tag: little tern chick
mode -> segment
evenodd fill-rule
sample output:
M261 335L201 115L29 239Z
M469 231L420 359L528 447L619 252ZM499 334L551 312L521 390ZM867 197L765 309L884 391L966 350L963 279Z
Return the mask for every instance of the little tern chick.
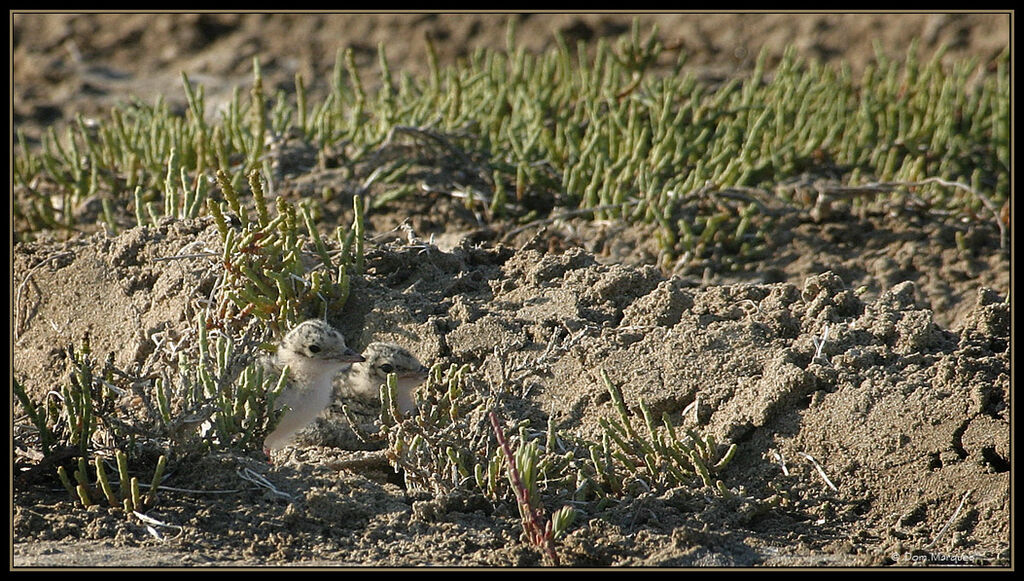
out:
M285 405L290 408L280 420L274 431L265 438L265 449L278 449L290 443L294 434L314 421L330 404L332 397L334 376L352 364L364 361L364 357L347 346L342 334L324 320L312 319L300 323L283 338L272 364L280 371L289 366L289 378L275 404L278 409Z
M407 350L396 344L376 342L368 345L363 351L364 361L352 365L346 376L345 387L354 395L367 399L377 399L380 387L386 383L388 374L393 373L397 374L396 401L398 408L407 415L416 408L412 391L426 379L429 369L423 365Z

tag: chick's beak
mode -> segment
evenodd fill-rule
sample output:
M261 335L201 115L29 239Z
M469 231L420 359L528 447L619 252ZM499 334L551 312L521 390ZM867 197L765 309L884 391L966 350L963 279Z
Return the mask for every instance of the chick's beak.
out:
M417 368L413 369L404 369L396 371L397 376L402 379L407 379L412 378L424 380L429 374L429 369L425 366L421 365Z
M350 348L346 348L346 350L339 359L340 361L353 363L358 362L364 362L365 358L360 354L354 350Z

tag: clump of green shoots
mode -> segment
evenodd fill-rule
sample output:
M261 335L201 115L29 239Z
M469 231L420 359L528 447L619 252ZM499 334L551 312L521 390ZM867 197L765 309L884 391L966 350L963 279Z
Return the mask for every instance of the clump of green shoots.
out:
M250 172L250 184L256 215L255 219L247 218L248 210L243 208L238 195L223 172L216 174L226 202L210 201L209 208L215 219L223 242L222 261L226 272L223 288L226 301L222 303L219 318L229 317L228 307L233 306L241 316L252 315L269 324L279 336L287 327L306 317L308 307L313 304L319 305L319 312L334 312L342 308L348 297L349 270L362 268L362 202L358 197L353 200L356 211L354 228L337 227L336 232L341 257L333 258L317 229L312 207L308 204L301 205L298 212L293 205L281 198L276 199L276 216L271 218L264 196L259 172ZM241 228L230 227L225 216L229 211L241 221ZM303 226L308 236L302 235L298 225L300 211ZM306 249L308 239L312 248Z
M92 352L90 337L86 333L77 349L70 345L63 351L72 366L66 382L58 392L52 392L47 402L43 406L36 405L29 399L21 385L15 381L15 391L38 431L43 450L49 450L61 445L75 447L81 455L85 455L92 444L99 424L99 416L110 408L113 392L108 387L113 363L108 359L102 368L98 367Z
M67 382L59 391L51 391L42 404L31 400L20 381L15 383L15 392L35 430L44 458L54 457L60 463L56 475L74 499L89 507L97 498L105 498L110 505L131 512L155 506L157 491L168 462L216 449L259 450L281 412L274 410L274 401L283 386L286 374L273 378L255 358L260 338L253 335L258 326L250 324L247 334L236 340L223 331L208 332L202 311L196 320L197 337L192 341L181 341L175 359L143 376L115 368L110 357L100 367L93 358L88 340L78 349L68 349L71 368ZM130 474L160 454L147 494L140 494L139 478ZM116 459L118 486L111 485L105 464L110 457ZM60 458L72 460L72 466L65 466ZM90 468L96 479L89 479Z
M419 414L407 418L397 408L396 384L389 375L388 382L381 391L381 436L388 441L387 453L392 463L405 471L407 484L414 489L425 489L439 495L472 482L474 463L469 451L486 446L486 435L480 428L479 421L467 416L467 412L475 414L485 404L480 397L463 391L463 374L468 370L467 366L453 366L444 371L437 365L431 371L421 393L431 395L418 401Z
M687 430L685 436L678 434L668 415L663 413L661 425L656 424L646 404L641 399L639 406L643 419L643 427L635 426L624 402L621 390L611 382L606 372L602 370L602 378L611 396L618 418L600 420L605 435L600 446L591 443L590 450L592 464L597 470L597 476L605 487L614 491L623 491L627 478L638 479L649 489L665 489L700 481L704 486L716 489L724 496L730 495L722 481L714 478L714 474L725 468L734 456L736 449L735 443L721 450L712 435L701 436L692 430Z
M115 395L110 383L113 369L112 361L108 358L100 369L92 353L89 335L86 334L77 348L69 346L63 350L71 368L66 381L59 389L50 391L43 402L35 402L30 398L21 382L14 378L13 390L35 430L43 456L58 455L64 451L84 457L89 453L99 429L103 423L101 419L111 409ZM124 435L120 431L114 426L116 435Z
M525 446L534 443L543 451L533 469L553 488L569 491L579 500L596 497L620 496L630 492L630 483L637 482L643 490L666 489L678 486L706 486L728 496L724 483L713 476L728 465L737 450L735 444L720 446L711 435L701 436L694 430L678 431L665 413L660 424L655 423L644 401L639 402L644 424L638 427L626 408L620 389L602 371L602 375L618 417L599 420L603 431L600 442L594 442L557 430L551 420L544 431L532 430L526 420L515 426L513 440ZM435 491L472 483L488 495L496 498L505 492L500 485L501 456L488 446L487 418L480 415L481 410L493 410L497 403L464 391L462 386L468 367L452 367L444 374L436 368L422 389L429 397L419 402L420 414L405 419L389 404L388 389L382 390L382 422L393 462L406 470L408 479ZM480 448L488 449L492 453L482 456L461 452Z
M167 455L160 455L150 485L149 493L144 496L140 494L138 477L129 475L129 457L122 449L136 450L132 444L140 431L115 417L119 399L124 392L117 386L112 359L108 357L101 368L94 359L90 340L87 334L78 348L68 347L65 352L72 366L67 381L59 391L50 392L44 402L37 404L28 396L20 382L15 381L14 390L36 431L43 456L60 455L59 451L75 450L67 457L74 462L71 480L66 465L60 464L55 472L72 498L88 508L101 493L112 507L124 509L127 513L154 506L158 487L167 463ZM118 480L117 490L112 486L106 472L104 455L94 451L102 446L100 442L114 440ZM87 467L92 464L96 478L90 484ZM87 459L92 456L91 464Z
M528 542L540 549L547 563L557 563L554 541L570 527L576 512L568 503L546 517L543 506L558 499L566 502L611 501L641 493L678 487L705 488L725 497L732 494L716 475L731 461L737 446L720 447L711 436L700 436L694 429L679 434L666 415L660 426L654 423L645 403L640 403L645 426L636 426L627 409L620 390L603 374L618 418L601 421L603 432L599 443L557 429L552 419L544 430L531 429L529 420L519 421L507 431L496 424L499 404L494 396L484 397L463 385L472 377L469 366L452 366L445 370L435 366L418 395L418 414L405 418L395 407L395 383L390 379L381 392L381 436L388 441L387 454L393 465L403 471L408 486L441 494L464 488L476 490L494 502L515 498Z
M404 469L407 485L414 489L428 490L436 494L444 494L460 488L474 488L493 500L505 498L512 490L502 474L505 458L496 443L487 413L495 408L497 402L463 386L469 366L451 366L445 370L435 367L421 390L417 414L406 418L395 406L394 385L390 381L381 392L381 436L388 441L387 453L394 467ZM556 455L545 447L544 451L524 474L529 474L553 487L566 488L570 484L565 467L570 458L570 454ZM529 428L529 421L525 420L514 425L511 440L518 446L528 446L531 440L548 437Z
M198 332L195 358L183 354L179 359L176 371L180 394L188 399L187 406L204 410L196 418L203 418L200 435L205 447L257 450L262 448L264 436L273 428L281 412L274 410L274 402L284 385L287 373L274 376L267 372L262 364L254 358L252 341L242 340L247 349L237 349L235 340L226 332L216 331L214 337L210 337L204 314L200 312L196 325ZM173 421L170 415L166 392L161 391L160 411L163 421L169 424Z
M74 482L70 479L64 466L60 466L57 470L58 476L73 501L78 501L85 507L92 506L100 493L106 499L111 508L122 509L128 514L155 506L158 488L167 464L167 456L161 455L156 465L146 496L141 493L139 477L129 474L127 454L117 449L116 458L118 485L116 491L111 483L105 467L106 458L97 454L91 463L97 476L94 484L89 484L87 469L89 465L84 456L77 459L77 468L73 471Z
M568 461L568 456L556 458L540 448L537 438L528 437L528 422L517 423L511 440L517 444L514 452L493 411L495 402L464 391L462 384L469 367L453 365L443 372L438 366L433 369L419 402L420 414L405 418L397 408L393 375L381 391L381 414L382 436L388 440L387 453L395 467L404 470L407 485L440 494L463 488L474 488L494 501L502 501L513 495L520 512L524 533L528 541L540 550L546 562L555 566L560 562L553 542L568 530L576 514L572 507L564 506L547 517L542 506L541 482L551 489L557 487L556 480L569 482L566 470L558 468Z
M39 443L42 453L47 456L51 454L57 439L51 428L52 420L51 409L55 412L55 408L50 406L37 406L28 395L20 381L15 376L12 380L12 387L15 394L29 418L30 422L35 429L39 439Z

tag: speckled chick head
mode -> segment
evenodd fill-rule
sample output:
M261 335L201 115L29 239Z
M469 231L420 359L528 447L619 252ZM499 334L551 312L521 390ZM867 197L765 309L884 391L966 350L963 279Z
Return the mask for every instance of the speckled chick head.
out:
M324 320L312 319L299 324L284 337L277 351L275 365L282 370L286 365L289 370L288 380L276 402L278 408L288 405L289 410L280 420L274 431L267 437L265 444L268 449L280 448L291 441L293 435L313 421L330 403L333 391L332 384L333 377L350 365L365 360L361 355L347 346L342 334Z
M413 390L426 379L429 370L414 356L406 349L393 343L382 343L378 342L369 344L363 351L365 361L353 364L348 373L347 386L351 392L362 397L377 397L380 387L386 383L388 374L394 372L397 376L397 403L402 413L409 413L415 409Z
M324 320L318 319L310 319L299 324L286 335L279 346L278 355L287 364L296 359L307 359L311 361L330 362L343 364L363 361L364 359L360 354L348 347L341 333Z

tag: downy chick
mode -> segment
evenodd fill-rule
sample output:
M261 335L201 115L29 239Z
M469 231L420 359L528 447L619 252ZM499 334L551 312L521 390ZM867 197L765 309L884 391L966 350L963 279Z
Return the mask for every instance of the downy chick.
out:
M347 346L342 334L324 320L312 319L299 324L284 337L271 364L278 373L288 366L289 374L287 382L276 402L277 410L286 405L290 408L280 420L274 431L265 438L265 449L278 449L290 443L295 433L313 422L330 404L333 392L332 383L334 376L352 364L364 361L364 357Z
M423 365L407 350L393 343L376 342L368 345L363 351L364 361L352 365L345 378L345 387L352 394L365 399L378 399L380 387L386 383L388 373L397 374L396 403L401 412L407 414L415 410L414 389L426 379L429 369Z

